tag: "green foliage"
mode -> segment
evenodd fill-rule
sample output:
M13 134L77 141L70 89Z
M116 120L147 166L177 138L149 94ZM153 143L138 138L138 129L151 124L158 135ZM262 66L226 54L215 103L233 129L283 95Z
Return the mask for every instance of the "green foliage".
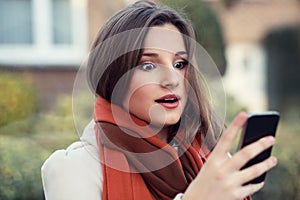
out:
M246 112L247 112L247 108L240 103L231 95L227 95L226 102L226 123L228 124L232 122L234 118L238 113L243 111Z
M58 98L56 106L53 110L46 113L40 113L36 114L35 120L35 124L31 127L31 134L33 139L46 148L50 150L61 148L66 148L71 142L79 139L79 137L75 127L72 109L72 100L71 96L62 96Z
M300 129L300 125L298 119L291 119L282 119L279 125L276 138L276 143L274 147L273 155L277 157L279 163L277 167L267 174L266 184L263 190L255 195L256 199L274 199L272 200L290 199L296 200L300 199L300 183L299 179L300 175L300 159L299 155L297 151L299 149L300 139L299 135Z
M36 94L31 82L23 76L5 72L1 72L0 77L0 88L1 92L0 95L0 126L6 125L17 120L23 119L27 117L33 113L36 109Z
M226 113L225 122L227 126L230 125L230 124L239 112L243 112L241 111L247 112L247 108L244 106L234 98L235 97L227 93L226 102ZM234 143L230 152L233 154L237 151L238 144L240 139L240 135L239 133L237 137L234 142Z
M5 200L15 200L20 199L41 200L43 197L43 192L41 183L40 172L40 168L43 162L46 157L47 153L41 146L26 138L8 136L0 135L0 183L0 199Z
M80 133L82 133L83 129L90 121L93 117L93 107L95 99L95 97L91 92L87 90L88 91L81 91L77 93L73 94L72 98L73 112L73 116L76 128L76 130Z
M72 142L79 139L74 126L72 111L72 98L69 96L64 96L59 98L54 110L46 113L36 113L27 118L10 123L8 126L0 127L0 132L5 134L0 135L0 199L7 200L27 199L30 200L39 200L43 199L43 190L41 180L40 168L48 156L56 149L65 148ZM26 128L21 130L21 124L29 124L30 122L31 126L25 126ZM16 134L8 134L13 132Z
M32 133L32 127L34 123L35 119L35 114L32 114L26 118L21 119L11 122L8 124L4 126L0 126L0 135L21 135L25 133Z
M223 39L221 27L215 14L206 4L199 0L162 0L161 3L168 5L181 13L186 16L186 17L192 24L194 28L197 42L203 46L211 56L214 61L218 67L222 75L225 71L226 65L225 53L224 55L225 48L224 39Z

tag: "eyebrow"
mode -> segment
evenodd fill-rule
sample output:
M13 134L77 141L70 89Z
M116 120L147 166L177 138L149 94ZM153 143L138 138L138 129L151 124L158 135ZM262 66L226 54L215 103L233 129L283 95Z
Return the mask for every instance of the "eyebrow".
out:
M142 56L145 57L159 57L159 55L155 53L143 53Z
M156 53L143 53L142 56L149 57L158 57L160 56ZM185 51L178 51L180 52L176 52L175 55L176 56L188 55L187 54L187 52Z

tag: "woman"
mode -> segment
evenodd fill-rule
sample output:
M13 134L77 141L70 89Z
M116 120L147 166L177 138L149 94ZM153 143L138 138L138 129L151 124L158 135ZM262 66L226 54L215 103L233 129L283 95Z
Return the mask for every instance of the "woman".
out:
M256 155L274 144L274 138L266 137L248 146L229 158L228 153L237 134L247 119L247 115L243 112L239 114L216 143L220 133L223 128L209 104L200 80L194 57L195 47L193 29L172 9L158 6L150 1L139 1L119 12L109 19L100 31L90 52L87 71L89 83L97 98L94 107L94 120L87 126L80 141L73 144L67 149L55 152L45 163L42 169L43 181L46 199L182 199L186 200L207 199L243 199L263 188L263 183L248 185L244 184L275 166L277 161L272 157L254 166L241 170L242 166Z

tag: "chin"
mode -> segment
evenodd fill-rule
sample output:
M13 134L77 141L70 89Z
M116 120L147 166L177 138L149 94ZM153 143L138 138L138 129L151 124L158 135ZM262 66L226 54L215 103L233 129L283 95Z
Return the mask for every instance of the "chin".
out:
M177 119L172 119L162 120L164 119L158 120L153 120L151 121L152 125L156 126L157 127L165 127L169 126L174 125L181 119L179 118L175 118Z
M165 122L165 126L169 126L174 125L179 122L180 118L181 117L175 117L177 118L167 119Z
M156 116L151 118L150 115L145 121L151 122L150 123L151 125L157 127L165 127L169 126L174 125L180 121L181 116L180 114L168 113L167 115L161 114L162 115L157 114Z

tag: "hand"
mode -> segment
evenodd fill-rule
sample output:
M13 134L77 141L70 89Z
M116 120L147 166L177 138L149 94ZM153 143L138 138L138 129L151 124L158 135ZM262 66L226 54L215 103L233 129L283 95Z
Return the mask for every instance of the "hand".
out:
M183 200L218 200L222 199L231 200L237 200L242 199L258 191L263 187L264 183L242 185L245 183L255 178L269 170L277 164L277 160L275 157L271 157L262 162L242 170L240 170L247 162L263 151L272 146L275 142L274 137L270 136L265 137L247 146L240 150L230 158L228 154L239 131L247 120L247 115L244 113L240 113L233 121L226 131L224 132L215 148L197 176L187 189L183 197Z

